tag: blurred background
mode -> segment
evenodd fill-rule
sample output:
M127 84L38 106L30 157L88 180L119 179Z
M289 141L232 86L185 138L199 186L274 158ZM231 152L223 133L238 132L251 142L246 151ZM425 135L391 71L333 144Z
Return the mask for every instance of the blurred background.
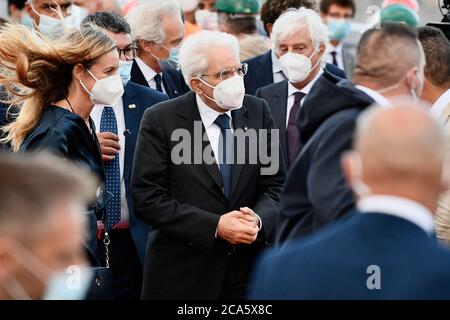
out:
M420 11L420 15L422 23L426 22L439 21L442 19L438 6L438 0L419 0L420 5L421 7ZM372 5L376 5L380 6L383 0L357 0L357 10L356 21L363 23L367 20L368 16L367 9ZM7 17L7 0L0 0L0 17ZM116 2L120 5L126 1L118 0Z

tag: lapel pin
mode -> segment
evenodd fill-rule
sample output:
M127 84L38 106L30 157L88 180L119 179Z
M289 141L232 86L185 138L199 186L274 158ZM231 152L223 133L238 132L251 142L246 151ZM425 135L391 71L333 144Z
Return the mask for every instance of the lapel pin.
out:
M127 108L132 109L136 109L136 105L135 104L131 104L127 106L129 107Z

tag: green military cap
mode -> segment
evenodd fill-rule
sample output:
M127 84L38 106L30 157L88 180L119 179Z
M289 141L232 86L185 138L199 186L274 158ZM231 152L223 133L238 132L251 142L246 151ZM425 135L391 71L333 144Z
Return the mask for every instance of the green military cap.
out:
M223 12L231 14L244 15L254 15L258 13L260 8L258 0L216 0L215 7L218 12Z
M380 13L380 17L381 23L390 22L395 22L404 23L412 27L419 27L420 19L416 12L402 4L392 4L382 9Z

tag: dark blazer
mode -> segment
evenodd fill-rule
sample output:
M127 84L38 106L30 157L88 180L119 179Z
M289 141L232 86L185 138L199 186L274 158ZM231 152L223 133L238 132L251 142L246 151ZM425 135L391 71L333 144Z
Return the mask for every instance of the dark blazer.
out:
M9 123L7 113L9 107L7 105L0 102L0 137L3 137L3 132L2 127ZM9 146L2 143L0 143L0 151L5 151L9 150Z
M182 75L181 71L168 67L163 70L162 75L162 83L166 92L170 99L172 99L182 95L185 93L190 91L189 87L186 84ZM149 87L148 83L138 65L134 60L132 67L131 74L131 82L147 87Z
M47 151L79 164L90 170L101 182L105 181L104 171L101 154L97 138L94 130L90 131L84 121L81 117L65 109L54 106L49 106L45 110L36 126L27 136L23 142L20 149L21 152L32 152ZM102 218L96 216L92 206L90 207L88 216L89 222L89 227L88 238L86 246L92 256L91 258L97 257L97 219ZM91 128L94 128L94 124L91 119Z
M260 171L263 166L258 159L257 164L241 164L233 166L231 197L229 201L222 193L221 175L217 163L207 164L202 161L198 164L185 163L178 165L171 161L172 151L180 143L171 139L172 133L179 128L198 141L188 142L193 156L201 156L204 149L209 146L209 141L202 141L204 130L196 102L196 95L191 92L178 98L161 103L147 110L144 115L137 144L132 181L135 210L136 215L152 227L147 251L144 275L143 299L217 299L221 297L244 298L247 294L248 273L256 256L269 242L273 241L279 196L284 179L284 167L280 153L277 159L280 164L278 172L273 175L261 175ZM244 206L250 207L261 217L263 227L256 242L249 246L240 245L234 246L215 236L220 216ZM246 95L242 109L232 111L233 125L235 130L248 128L273 130L274 126L267 104L262 100ZM248 147L245 153L248 160Z
M450 251L437 243L436 238L428 234L418 226L406 220L386 214L354 212L338 223L324 229L316 234L294 242L280 250L274 250L266 254L261 261L256 271L251 294L252 298L260 300L284 299L289 300L326 299L359 299L363 300L382 299L450 299ZM367 284L376 284L376 275L379 274L381 289L369 290ZM370 266L380 267L378 274L376 268Z
M297 124L300 131L301 150L291 167L282 193L280 218L277 239L279 243L299 238L339 219L354 206L354 195L347 183L342 169L341 158L344 153L352 149L356 121L360 113L374 102L369 96L357 89L348 81L337 77L325 71L306 98L300 110Z
M254 95L258 89L269 85L274 83L272 64L272 52L271 50L264 54L245 61L248 65L248 71L244 79L245 86L247 94ZM327 64L326 67L331 73L345 80L346 76L344 71L331 64Z
M147 242L149 229L147 224L135 216L133 206L131 184L131 175L135 149L140 123L144 113L148 108L158 103L168 99L167 95L146 87L130 82L124 88L123 102L126 131L125 140L124 176L125 182L126 194L130 216L129 225L130 231L134 241L142 266L144 265L145 250Z

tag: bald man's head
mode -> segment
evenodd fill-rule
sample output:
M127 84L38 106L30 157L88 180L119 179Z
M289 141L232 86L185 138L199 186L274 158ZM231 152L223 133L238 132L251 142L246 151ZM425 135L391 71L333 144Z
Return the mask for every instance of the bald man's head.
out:
M372 194L381 194L399 196L411 199L421 203L428 207L433 211L443 187L442 180L443 165L445 156L444 151L444 135L440 127L427 113L424 108L412 107L410 103L405 103L389 108L379 108L375 107L362 114L358 121L355 139L355 153L347 158L348 162L345 166L346 173L352 184L361 180L370 189Z
M423 50L419 43L416 30L405 25L396 23L390 23L386 24L382 24L379 29L372 29L366 32L362 37L358 46L357 59L353 77L355 83L364 85L368 83L372 85L372 89L376 90L388 87L396 84L403 80L411 69L415 68L422 69L423 74L424 60Z

